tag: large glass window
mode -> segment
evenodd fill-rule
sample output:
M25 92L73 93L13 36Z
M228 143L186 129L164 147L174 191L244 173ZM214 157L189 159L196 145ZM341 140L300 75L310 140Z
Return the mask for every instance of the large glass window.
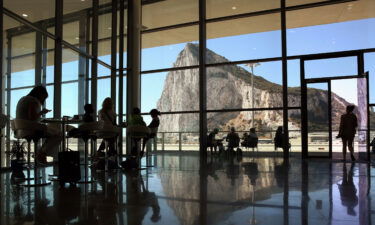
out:
M319 53L341 51L371 48L375 48L375 33L373 28L375 25L375 13L374 9L375 5L375 1L368 1L362 0L360 1L353 1L346 3L305 9L292 11L287 12L287 48L288 55L297 55Z
M271 14L224 21L207 24L207 48L212 51L222 56L223 57L218 57L212 58L209 50L206 56L207 63L217 63L222 62L244 60L277 57L281 57L281 47L280 14L277 13Z
M228 65L211 67L207 67L207 107L209 110L228 109L270 108L282 107L282 90L281 61L274 61L272 62L265 62L236 65ZM212 52L212 58L218 58L220 56Z
M199 47L198 42L199 38L198 33L199 33L198 26L189 26L181 28L149 33L142 34L142 71L174 67L193 66L199 64Z

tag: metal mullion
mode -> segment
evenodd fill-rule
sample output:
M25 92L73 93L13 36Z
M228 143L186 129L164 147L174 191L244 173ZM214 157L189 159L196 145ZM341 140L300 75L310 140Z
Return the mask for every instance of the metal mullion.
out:
M46 69L48 62L48 57L47 40L48 42L47 36L43 35L42 38L42 85L45 86L46 86L47 78L47 69Z
M85 87L85 104L88 104L89 102L89 79L90 59L88 58L86 58L86 66ZM90 20L89 9L86 13L86 38L85 36L86 44L86 50L89 54L90 38L90 28L91 24Z
M85 87L85 82L87 74L86 68L87 68L86 62L87 63L86 57L81 54L79 55L78 66L78 114L83 114L84 112L83 108L85 101L85 92L86 94ZM86 14L82 13L82 14L79 20L79 47L81 51L87 52L87 44L86 46L87 40L86 42L87 33L86 35L87 29L86 30L87 23Z
M289 161L289 141L288 120L288 82L287 61L287 44L286 23L285 1L286 0L280 0L281 6L281 15L280 13L281 19L281 36L282 58L282 86L283 92L282 90L283 96L283 129L284 133L283 138L284 145L283 147L284 155L283 153L284 159L285 160Z
M34 82L35 80L35 85L37 86L42 84L42 58L43 52L42 54L43 39L41 33L36 32L35 37L35 77Z
M94 114L96 115L97 107L97 74L98 58L97 60L98 52L98 14L99 0L93 0L92 4L92 8L93 12L92 13L92 36L91 40L92 42L91 46L92 48L91 53L93 57L92 59L91 68L91 103L93 106L94 110Z
M305 63L304 59L300 59L300 72L301 92L301 125L302 151L302 159L303 159L307 158L308 154L308 133L307 135L308 130L307 125L308 127L307 118L307 90L305 78L305 69L304 65Z
M3 23L3 10L2 12L3 4L3 0L0 0L0 30L2 31L0 35L0 52L3 53L3 48L4 42L3 44L3 39L4 31L3 33L4 28ZM3 73L1 72L0 77L0 108L1 106L0 113L3 114L4 112L4 108L3 93L5 93L5 88L4 84ZM3 149L3 129L1 129L0 134L1 134L0 139L0 150ZM2 71L3 71L3 65L4 55L2 54L0 54L0 71ZM0 189L3 190L3 183L2 176L0 173ZM0 170L2 167L2 158L3 160L2 153L4 151L0 151ZM0 208L2 208L1 205ZM1 218L0 221L1 223Z
M329 144L329 158L332 158L332 101L331 84L331 80L330 80L326 82L328 85L328 120Z
M11 84L11 62L10 57L12 54L12 41L11 37L7 37L7 47L8 45L7 54L8 57L7 62L7 89L8 87L7 94L7 110L6 115L7 113L8 118L10 118L10 114L11 110L10 111L11 103L11 90L10 92ZM6 150L10 150L10 128L9 124L6 128L6 134L7 138L6 145Z
M124 67L124 25L125 27L124 20L125 0L120 0L120 9L119 21L120 19L119 26L119 91L118 106L119 118L119 122L121 122L124 120L123 117L123 98L124 100L123 91L123 87ZM123 147L122 149L123 143L123 129L121 129L120 138L118 141L119 150L119 154L123 156Z
M149 70L141 72L141 74L145 74L158 73L163 72L176 71L181 70L194 69L198 69L199 67L199 65L194 65L196 66L191 66L177 67L161 69L151 70Z
M111 20L112 18L111 25L112 29L111 30L111 83L111 98L114 104L115 109L114 109L116 113L116 107L117 103L116 98L116 73L117 65L116 61L117 39L117 8L118 4L117 0L112 0L112 15Z
M54 108L53 115L54 113L54 118L60 118L61 116L61 108L62 100L61 102L62 92L61 86L62 78L62 48L63 26L63 0L55 0L55 31L56 39L55 37L54 71L54 100L53 104Z
M207 111L206 113L207 107L207 88L206 65L206 8L206 0L199 0L199 114L200 148L200 152L201 162L205 161L207 154L206 148L207 144Z

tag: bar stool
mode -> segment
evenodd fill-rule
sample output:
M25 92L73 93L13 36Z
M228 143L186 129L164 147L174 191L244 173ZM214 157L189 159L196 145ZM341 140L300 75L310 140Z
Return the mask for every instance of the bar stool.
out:
M91 140L96 140L97 136L94 134L94 131L99 129L101 127L101 123L97 122L91 122L89 123L84 123L82 124L78 127L79 131L76 136L75 134L74 137L77 138L81 138L84 142L84 165L85 173L84 180L79 182L80 183L91 183L95 181L93 180L88 178L88 169L89 165L88 160L88 141Z
M51 182L43 181L43 176L41 181L38 171L39 164L35 157L39 154L38 143L41 138L46 138L46 129L40 124L36 122L20 119L16 119L11 121L11 127L14 132L15 138L20 139L25 139L28 144L28 157L27 155L28 173L27 184L24 184L24 186L34 186L32 187L47 185ZM34 178L30 178L31 160L30 162L31 148L31 141L35 142L34 143ZM34 180L34 182L30 182L30 180Z
M150 133L150 129L148 127L139 125L132 125L134 126L130 126L127 128L127 132L129 136L135 143L137 151L136 154L136 160L140 169L141 166L140 159L140 154L139 156L140 150L140 142L143 138L147 137Z
M107 172L108 170L108 152L109 148L108 139L113 139L111 138L117 139L118 136L120 132L117 127L107 127L105 126L101 129L95 130L94 132L95 138L102 139L104 140L105 146L104 153L105 153L104 157L105 161L105 166L104 171ZM117 149L117 144L116 142L115 144L115 149L116 147ZM116 152L117 152L117 150L116 148ZM115 141L117 142L117 140ZM117 163L117 160L116 161Z

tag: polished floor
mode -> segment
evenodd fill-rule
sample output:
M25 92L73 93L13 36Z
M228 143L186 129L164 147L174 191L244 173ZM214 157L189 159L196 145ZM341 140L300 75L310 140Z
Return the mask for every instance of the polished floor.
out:
M198 155L185 153L177 154L156 154L149 158L149 164L155 166L136 172L125 173L121 171L110 173L92 173L97 182L89 184L80 184L75 187L60 188L58 182L52 182L50 185L36 188L22 187L12 177L11 173L1 173L1 183L0 224L94 224L127 224L131 225L150 224L186 225L195 224L308 224L368 224L375 223L375 200L375 188L371 185L375 180L371 175L375 170L374 165L362 162L353 164L349 162L333 161L326 159L311 159L303 162L296 158L291 158L288 166L282 158L268 157L245 157L240 158L208 157L207 165L201 167ZM52 167L48 167L42 172L46 177L54 172Z

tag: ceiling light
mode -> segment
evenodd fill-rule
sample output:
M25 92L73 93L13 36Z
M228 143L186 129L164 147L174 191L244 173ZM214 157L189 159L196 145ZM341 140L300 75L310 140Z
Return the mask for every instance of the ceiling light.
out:
M236 10L237 8L238 7L234 6L233 5L232 10Z
M111 27L108 27L108 30L111 30Z
M81 2L84 2L86 0L81 0Z
M75 37L76 40L79 40L79 37Z
M28 15L24 13L21 15L24 17L28 17Z

